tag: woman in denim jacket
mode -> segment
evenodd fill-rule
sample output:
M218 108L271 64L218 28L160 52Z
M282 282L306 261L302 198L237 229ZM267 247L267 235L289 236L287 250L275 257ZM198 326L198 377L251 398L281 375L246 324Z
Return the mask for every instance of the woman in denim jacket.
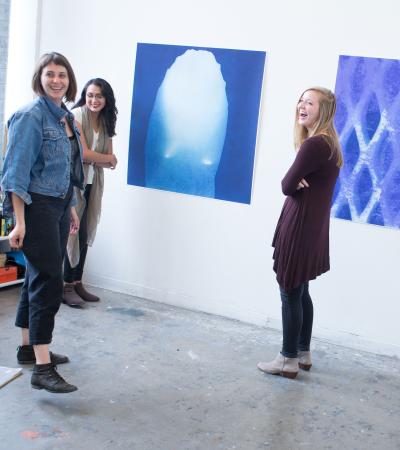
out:
M64 105L63 100L74 101L77 89L76 80L70 64L66 58L57 52L43 54L38 63L32 81L32 89L38 96L35 100L12 115L8 122L8 142L3 171L2 188L6 193L4 211L14 212L15 226L9 237L11 247L23 250L26 261L26 273L16 317L16 326L22 328L22 346L18 348L17 358L20 364L34 364L31 387L57 393L75 392L76 387L66 382L56 371L56 364L68 362L68 357L49 352L55 316L60 306L63 286L62 265L69 233L77 233L79 226L79 220L75 211L74 186L83 189L82 148L73 116Z

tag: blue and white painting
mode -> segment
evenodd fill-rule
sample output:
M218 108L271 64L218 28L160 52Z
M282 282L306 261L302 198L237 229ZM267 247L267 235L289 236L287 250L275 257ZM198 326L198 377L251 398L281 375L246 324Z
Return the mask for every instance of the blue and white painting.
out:
M128 168L128 184L249 204L251 197L257 129L262 84L266 53L261 51L254 51L138 43L137 48L132 105Z
M337 112L335 122L339 135L344 157L344 164L335 190L331 216L352 221L389 227L400 228L400 61L391 59L344 56L340 56L335 91L337 98Z

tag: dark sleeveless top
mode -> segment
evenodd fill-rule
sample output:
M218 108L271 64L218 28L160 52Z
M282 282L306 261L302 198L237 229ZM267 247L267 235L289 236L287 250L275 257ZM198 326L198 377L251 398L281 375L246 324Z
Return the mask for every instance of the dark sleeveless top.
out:
M80 164L80 151L78 142L75 136L71 136L69 139L71 148L70 171L70 181L72 185L79 187L80 185L80 175L82 171Z
M336 157L330 157L331 151L327 141L320 135L309 138L302 144L292 165L282 181L282 191L287 196L276 229L272 245L275 249L273 256L274 261L273 268L277 275L277 280L280 286L287 292L303 283L313 279L330 269L329 252L329 230L331 201L339 169L336 164ZM310 186L296 191L298 184L304 177Z

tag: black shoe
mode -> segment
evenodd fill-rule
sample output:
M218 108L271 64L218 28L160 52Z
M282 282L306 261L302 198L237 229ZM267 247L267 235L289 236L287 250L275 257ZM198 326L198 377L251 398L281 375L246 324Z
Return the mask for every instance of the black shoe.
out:
M33 373L31 379L31 384L32 388L37 389L44 389L49 392L54 393L68 393L76 391L79 388L66 382L58 373L55 366L51 363L47 364L35 365L33 369Z
M19 364L36 364L36 359L32 345L24 345L17 348L17 359ZM53 364L57 365L69 362L69 358L67 356L56 354L52 352L48 352L50 353L50 359Z

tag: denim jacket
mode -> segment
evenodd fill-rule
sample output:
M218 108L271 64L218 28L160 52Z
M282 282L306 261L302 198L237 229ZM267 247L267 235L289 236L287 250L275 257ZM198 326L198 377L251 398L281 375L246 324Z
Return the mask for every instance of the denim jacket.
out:
M70 171L71 147L62 118L66 118L79 144L80 150L79 167L75 167L75 173L79 173L80 184L76 187L83 189L82 147L80 141L79 132L74 122L73 116L64 105L60 107L45 96L40 96L32 102L14 113L8 121L8 138L7 151L3 167L2 189L6 194L3 209L5 214L10 213L12 209L10 192L14 192L27 204L32 203L30 192L37 193L48 196L65 198L70 184ZM76 205L75 195L70 206Z

